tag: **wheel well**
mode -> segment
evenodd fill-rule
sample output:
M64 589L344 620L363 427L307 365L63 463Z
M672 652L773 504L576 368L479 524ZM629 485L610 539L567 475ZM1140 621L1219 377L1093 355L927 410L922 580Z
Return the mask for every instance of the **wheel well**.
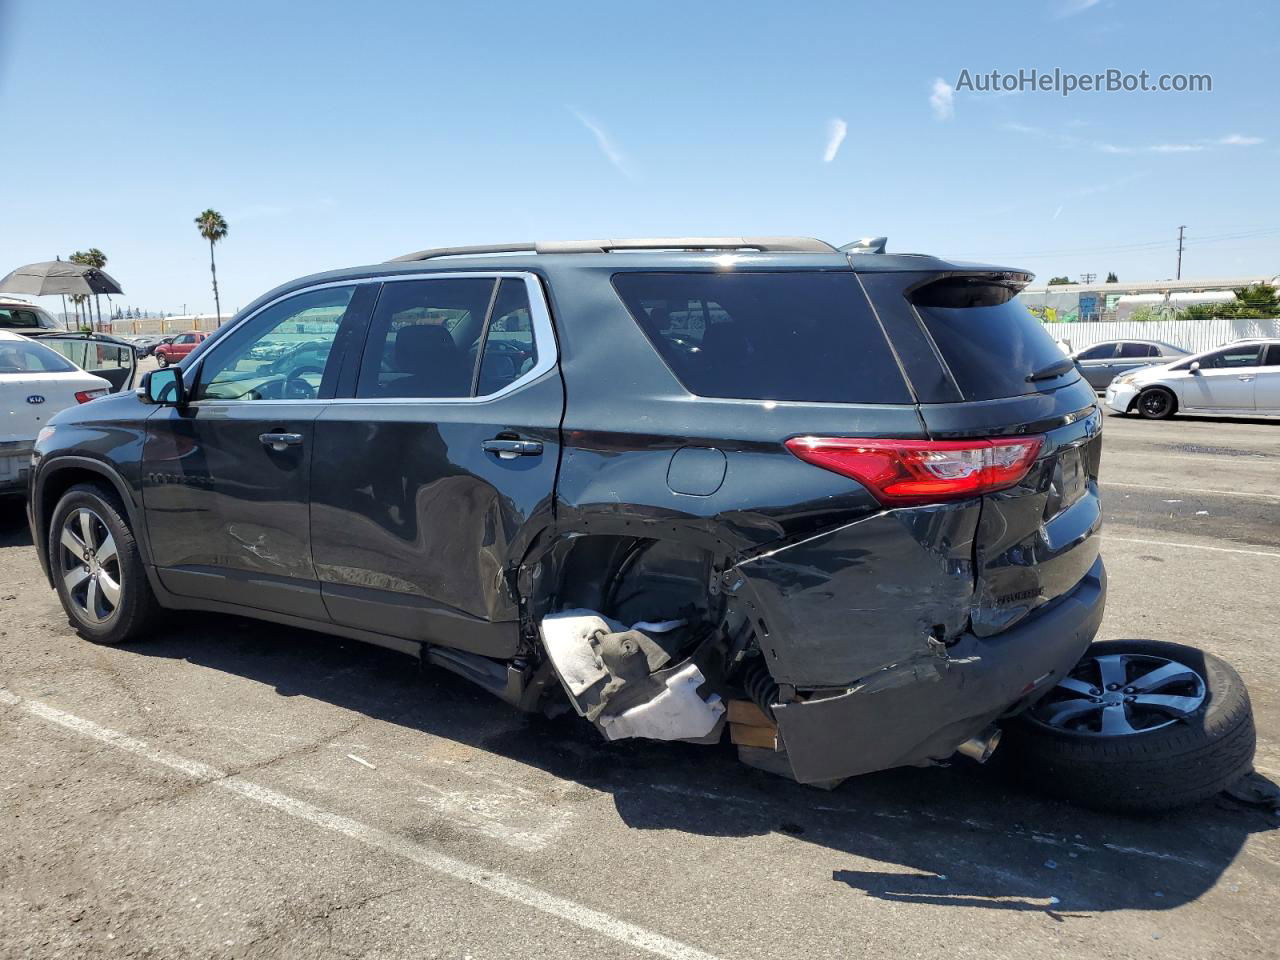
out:
M113 499L119 501L124 513L138 536L132 513L113 482L107 475L89 468L74 466L56 470L41 480L37 505L39 512L37 516L38 528L37 532L43 542L47 540L52 517L58 503L68 490L79 484L91 484L102 489ZM43 558L46 550L40 548L37 553ZM47 558L45 558L46 574L48 570Z

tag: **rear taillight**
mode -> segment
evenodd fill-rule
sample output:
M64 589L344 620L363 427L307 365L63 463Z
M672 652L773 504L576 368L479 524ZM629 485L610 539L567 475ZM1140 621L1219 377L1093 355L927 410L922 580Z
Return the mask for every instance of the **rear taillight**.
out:
M75 398L78 403L83 404L99 397L107 395L108 389L92 389L94 390L81 391L75 392Z
M1024 477L1044 444L1043 436L950 441L803 437L787 440L786 447L800 459L861 482L886 507L917 505L972 497L1014 486Z

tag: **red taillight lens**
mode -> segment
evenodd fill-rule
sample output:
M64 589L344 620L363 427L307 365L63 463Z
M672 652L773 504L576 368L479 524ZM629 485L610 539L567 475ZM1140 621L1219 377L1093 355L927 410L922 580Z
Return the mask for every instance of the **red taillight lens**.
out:
M107 395L108 390L104 389L93 389L95 390L80 391L75 393L75 398L79 404L83 404L99 397Z
M1043 436L950 441L800 437L787 440L786 447L802 460L854 479L866 486L883 506L906 506L967 498L1011 487L1023 479L1044 444Z

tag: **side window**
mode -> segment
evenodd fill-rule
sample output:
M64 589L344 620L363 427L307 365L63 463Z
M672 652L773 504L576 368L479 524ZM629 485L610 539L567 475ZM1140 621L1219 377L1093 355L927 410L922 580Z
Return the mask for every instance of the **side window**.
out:
M537 357L530 307L525 281L514 278L504 278L501 282L485 337L476 395L485 396L495 393L507 386L534 367Z
M338 331L356 287L344 286L312 291L289 298L269 307L211 350L201 368L194 400L240 401L271 400L310 400L317 396Z
M1264 359L1262 365L1266 367L1280 367L1280 343L1268 345L1266 354Z
M1106 359L1110 358L1114 355L1116 344L1112 343L1103 343L1087 349L1078 354L1077 360L1089 360Z
M359 398L457 398L470 396L485 322L497 283L492 277L467 277L385 282L371 322L355 394Z
M1216 369L1258 366L1259 345L1254 344L1227 348L1201 359L1200 364L1202 369Z
M1119 358L1141 358L1155 356L1157 355L1157 349L1154 345L1138 343L1123 343L1118 354Z

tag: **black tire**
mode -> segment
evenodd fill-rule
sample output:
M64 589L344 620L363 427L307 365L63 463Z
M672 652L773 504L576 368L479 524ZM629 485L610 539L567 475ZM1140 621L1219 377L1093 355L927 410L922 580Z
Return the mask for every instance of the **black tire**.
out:
M140 637L148 631L157 618L159 606L149 583L142 558L122 504L115 492L95 484L80 484L72 487L61 497L54 511L48 537L48 556L57 592L70 623L81 637L95 643L113 645ZM70 553L63 543L62 535L69 518L86 508L101 526L114 542L116 560L103 565L118 585L118 600L109 614L96 621L85 615L83 602L73 598L73 589L68 585L67 573L74 572Z
M1173 416L1177 408L1176 398L1172 392L1162 387L1151 387L1141 392L1134 402L1134 407L1143 418L1156 420L1167 419Z
M164 368L168 366L169 362L166 355L162 353L155 354L157 361L157 363L160 368Z
M1141 813L1163 813L1208 799L1252 770L1256 736L1249 697L1243 681L1229 663L1189 646L1149 640L1118 640L1092 644L1086 656L1133 654L1163 658L1192 668L1204 681L1206 700L1197 712L1160 729L1120 736L1089 735L1051 727L1035 719L1031 710L1006 724L1002 743L995 756L1010 776L1029 787L1082 806L1105 810Z

